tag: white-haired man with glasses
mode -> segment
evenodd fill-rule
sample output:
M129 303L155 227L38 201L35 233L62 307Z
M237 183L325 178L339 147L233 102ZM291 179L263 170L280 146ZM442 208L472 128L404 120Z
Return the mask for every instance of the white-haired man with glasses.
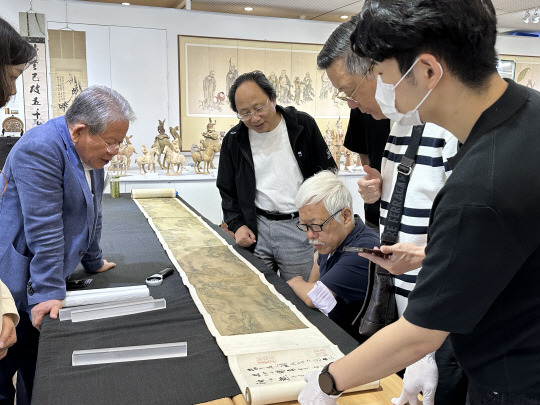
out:
M222 143L217 180L221 196L224 221L234 236L237 244L251 250L271 268L279 272L281 277L286 280L300 275L307 281L313 264L313 248L295 226L298 215L294 202L297 190L305 179L322 170L337 167L315 121L311 116L292 107L282 107L276 104L276 90L261 71L253 71L239 76L232 85L228 95L232 110L237 113L240 122L228 132Z
M334 172L326 170L318 173L304 182L299 189L295 201L299 214L298 229L304 232L318 253L318 259L314 264L307 282L300 277L294 277L287 282L300 299L309 307L317 308L359 341L358 328L351 326L364 301L367 287L369 261L354 252L348 252L343 248L352 247L372 248L379 245L379 235L363 223L359 216L352 212L352 197L346 186Z
M91 86L78 95L64 116L52 119L46 123L30 130L15 145L8 156L3 170L7 178L7 190L0 200L0 277L12 293L20 316L17 332L18 341L0 362L0 401L9 399L13 390L12 378L16 371L19 379L24 378L26 390L30 393L34 376L40 327L45 314L55 319L66 295L66 278L72 274L80 263L90 273L107 271L116 265L103 259L100 246L102 197L104 185L104 166L111 160L125 136L134 115L129 103L117 92L104 86Z

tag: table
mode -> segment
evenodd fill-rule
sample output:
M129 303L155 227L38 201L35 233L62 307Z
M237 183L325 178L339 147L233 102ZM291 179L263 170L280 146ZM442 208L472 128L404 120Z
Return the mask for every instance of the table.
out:
M153 297L167 299L167 309L115 318L76 323L48 319L43 320L33 397L33 403L42 405L129 404L195 404L223 398L238 398L240 391L229 369L227 360L209 332L187 289L182 283L178 273L173 273L161 286L149 288ZM112 287L143 284L146 277L166 267L171 267L171 263L150 226L133 201L125 194L116 200L104 195L102 246L105 258L116 263L118 267L105 273L93 275L92 288ZM175 342L187 341L188 356L183 358L75 367L71 366L71 353L75 350ZM248 251L237 246L237 251L265 274L266 278L333 342L339 346L342 352L347 353L356 348L356 341L320 312L307 307L294 294L287 284ZM396 390L383 384L384 391L379 403L389 403L385 398L399 395L400 387ZM214 224L214 229L227 241L233 240ZM85 277L81 269L74 273L75 278Z
M392 375L381 380L381 386L376 390L372 390L359 393L343 394L338 401L338 405L368 405L391 404L391 399L400 395L403 384L401 378L395 374ZM232 398L224 398L207 402L199 405L248 405L243 395L239 395ZM289 401L291 402L280 403L279 405L298 405L298 401Z

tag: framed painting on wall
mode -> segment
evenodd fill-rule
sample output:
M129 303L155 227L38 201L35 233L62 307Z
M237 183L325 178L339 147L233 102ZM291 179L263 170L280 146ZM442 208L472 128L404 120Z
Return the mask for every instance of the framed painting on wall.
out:
M178 36L180 102L180 124L183 142L182 150L187 151L191 145L198 145L209 121L214 120L217 131L223 136L230 128L238 123L236 115L230 108L228 98L230 88L235 79L243 73L259 69L267 76L276 90L278 104L282 106L292 106L313 116L317 121L321 129L327 127L327 121L350 116L347 104L335 98L337 91L332 85L325 72L317 69L316 58L323 45L259 41L204 37Z

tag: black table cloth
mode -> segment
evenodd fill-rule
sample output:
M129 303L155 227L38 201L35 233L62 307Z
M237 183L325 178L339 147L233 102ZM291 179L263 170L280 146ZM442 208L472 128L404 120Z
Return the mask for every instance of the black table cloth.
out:
M241 393L231 373L225 356L208 330L179 274L175 273L164 280L161 286L149 287L153 298L166 298L167 309L119 317L76 323L45 318L42 327L32 404L38 405L133 404L194 404L237 395ZM101 246L104 258L117 264L116 268L104 273L91 275L90 289L144 284L146 277L172 265L146 218L128 195L115 199L105 196L103 202L103 226ZM72 351L100 348L178 342L187 342L188 357L73 367L71 361ZM357 346L356 341L320 312L305 306L282 279L244 248L236 247L237 251L263 273L267 279L334 343L338 345L343 353L348 353ZM218 227L212 224L213 228L230 243L235 242ZM81 270L77 270L71 278L89 277Z

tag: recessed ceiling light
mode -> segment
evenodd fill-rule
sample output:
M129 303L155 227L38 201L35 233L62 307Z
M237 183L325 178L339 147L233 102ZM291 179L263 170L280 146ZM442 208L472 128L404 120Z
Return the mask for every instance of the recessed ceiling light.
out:
M251 7L245 7L244 10L247 11L253 11L253 8Z
M127 6L132 5L128 2L122 2L122 5Z
M347 19L349 17L347 15L343 15L339 18L343 19Z

